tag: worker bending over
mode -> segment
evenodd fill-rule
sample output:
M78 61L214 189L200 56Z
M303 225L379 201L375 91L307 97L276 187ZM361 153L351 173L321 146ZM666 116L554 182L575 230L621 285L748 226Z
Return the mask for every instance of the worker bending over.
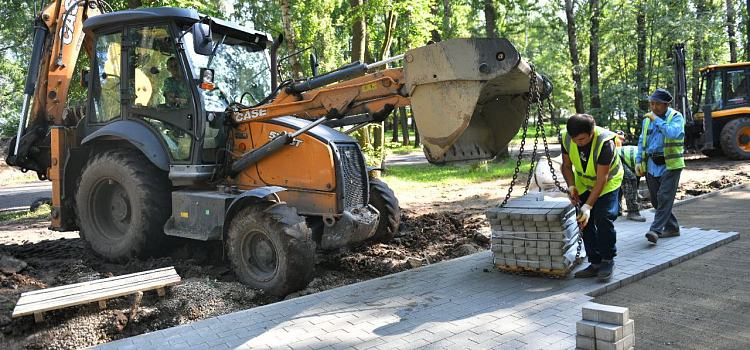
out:
M596 126L593 116L586 114L577 114L570 117L567 123L567 130L562 134L563 144L562 150L563 156L562 173L567 184L570 197L574 204L580 199L581 206L578 219L583 228L582 233L584 243L590 266L574 274L578 279L597 276L599 280L608 280L614 273L614 258L616 254L616 233L614 222L618 215L619 199L618 192L622 182L623 174L615 143L616 134L605 129Z

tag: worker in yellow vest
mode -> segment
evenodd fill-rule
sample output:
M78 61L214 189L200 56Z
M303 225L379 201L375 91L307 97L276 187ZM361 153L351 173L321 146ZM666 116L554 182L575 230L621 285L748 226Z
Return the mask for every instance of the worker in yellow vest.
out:
M618 195L623 177L623 171L617 152L615 140L615 133L596 126L593 116L586 114L575 114L568 119L566 131L562 135L563 145L562 150L563 164L561 169L572 200L580 198L582 204L578 220L583 225L582 236L590 265L584 269L575 273L574 277L581 278L597 276L599 280L607 280L612 277L614 270L614 258L616 254L616 234L614 222L618 215L619 199Z
M655 211L654 219L646 236L649 241L656 244L659 238L679 236L680 231L678 222L672 211L681 172L685 165L683 156L685 131L684 133L685 120L679 112L671 108L672 96L669 92L663 89L658 89L649 97L651 112L644 116L636 157L637 175L641 176L645 173L646 179L650 194L650 199Z
M638 189L640 177L635 174L636 164L636 155L639 147L632 145L622 146L621 144L618 148L618 154L623 167L624 175L620 193L620 201L625 198L627 213L626 219L639 222L645 222L646 218L640 215L638 200ZM618 138L624 139L624 132L617 130Z

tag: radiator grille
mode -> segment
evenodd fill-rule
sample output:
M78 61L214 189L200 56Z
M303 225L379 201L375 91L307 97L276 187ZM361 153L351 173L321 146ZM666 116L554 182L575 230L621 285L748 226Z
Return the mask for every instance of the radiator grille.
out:
M365 181L366 171L363 166L362 155L357 145L347 144L336 144L339 152L343 177L343 182L344 208L360 207L365 205L366 191Z

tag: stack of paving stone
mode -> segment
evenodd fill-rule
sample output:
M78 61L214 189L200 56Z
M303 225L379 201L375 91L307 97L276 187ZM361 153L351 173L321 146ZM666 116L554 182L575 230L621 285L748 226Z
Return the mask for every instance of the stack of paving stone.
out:
M491 248L495 266L501 270L512 271L529 271L555 275L563 275L569 273L577 262L575 256L577 250L579 230L575 218L575 209L567 198L553 198L529 194L509 201L505 206L490 209L485 213L492 226ZM581 257L585 257L585 252L581 250Z
M589 303L584 306L582 311L583 319L576 324L577 333L576 338L576 348L582 350L629 350L634 349L635 344L634 325L634 321L629 318L629 310L626 308L593 303Z

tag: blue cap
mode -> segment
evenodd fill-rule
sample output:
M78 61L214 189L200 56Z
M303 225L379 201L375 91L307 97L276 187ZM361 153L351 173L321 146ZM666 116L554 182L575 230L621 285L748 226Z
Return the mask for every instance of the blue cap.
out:
M653 93L648 99L649 101L653 101L663 103L671 103L673 99L672 95L666 90L664 89L658 89L653 92Z

